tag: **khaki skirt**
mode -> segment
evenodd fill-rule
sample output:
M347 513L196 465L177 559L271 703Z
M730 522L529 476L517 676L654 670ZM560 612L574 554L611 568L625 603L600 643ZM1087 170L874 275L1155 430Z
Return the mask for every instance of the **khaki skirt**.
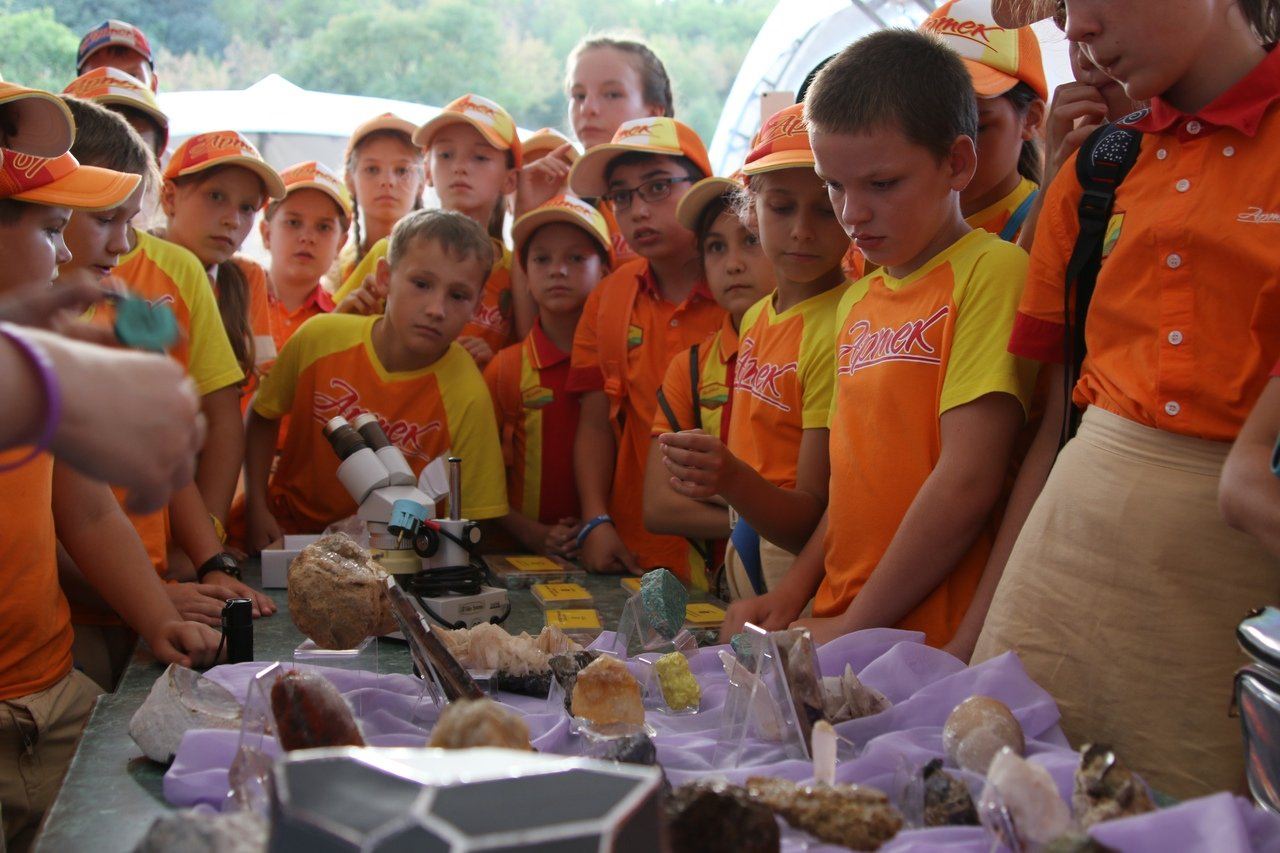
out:
M1235 670L1244 660L1233 631L1250 609L1280 600L1280 563L1250 537L1226 527L1218 511L1218 478L1229 446L1151 429L1097 408L1089 408L1077 437L1065 447L1013 550L974 653L975 663L1013 649L1032 678L1054 696L1061 711L1063 729L1073 744L1108 743L1157 790L1182 799L1220 790L1246 791L1240 723L1228 716Z

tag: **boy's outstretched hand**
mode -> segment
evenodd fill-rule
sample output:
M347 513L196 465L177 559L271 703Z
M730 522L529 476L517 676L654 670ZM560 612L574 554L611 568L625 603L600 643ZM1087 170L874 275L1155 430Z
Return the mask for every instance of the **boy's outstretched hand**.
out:
M619 574L628 573L638 576L644 573L636 556L625 545L612 524L600 524L592 531L583 544L581 561L589 572L607 574Z
M209 666L216 662L215 658L221 637L220 633L204 625L189 621L172 620L161 623L145 638L155 656L164 663L175 663L189 668Z
M563 518L555 525L549 526L543 546L544 553L550 556L557 557L567 560L574 560L579 554L579 549L575 540L583 525L577 518Z
M257 590L221 571L210 571L204 577L204 583L213 585L230 591L234 598L242 598L250 600L253 605L252 612L254 618L273 615L278 610L273 600L266 594Z
M690 430L677 433L665 433L658 437L664 464L672 475L670 485L674 491L687 497L704 500L722 493L737 475L742 463L727 448L720 439L701 430Z
M378 283L376 275L370 274L365 277L360 287L356 288L339 302L335 308L335 313L349 313L363 315L377 314L382 313L386 295L386 288Z
M848 633L840 617L810 617L792 622L788 627L809 629L814 645L822 645Z
M744 624L749 622L769 631L786 629L799 615L803 610L807 601L797 603L788 595L785 586L756 597L738 600L730 605L721 629L719 641L727 644L734 635L742 631Z
M248 505L246 516L246 542L249 554L257 554L283 537L283 533L278 522L270 511L264 507Z

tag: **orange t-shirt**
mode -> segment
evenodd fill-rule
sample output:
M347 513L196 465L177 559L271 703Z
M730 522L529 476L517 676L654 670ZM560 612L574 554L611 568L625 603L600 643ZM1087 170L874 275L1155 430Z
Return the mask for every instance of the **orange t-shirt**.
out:
M0 542L0 700L14 699L47 689L71 671L73 634L68 604L59 584L52 500L53 457L45 452L14 470L0 473L0 495L7 506ZM0 452L0 464L16 461L29 453L29 447Z
M270 318L270 327L277 353L305 321L316 315L331 313L335 307L332 296L318 283L308 296L295 310L291 311L277 297L272 289L268 289L268 302Z
M1192 118L1159 100L1124 120L1144 133L1139 159L1119 188L1103 246L1103 258L1086 325L1087 355L1073 396L1078 406L1093 405L1148 427L1216 441L1233 441L1265 385L1269 369L1280 355L1280 173L1280 51L1274 50L1250 74ZM1044 362L1061 363L1063 355L1063 294L1066 266L1078 233L1077 207L1082 194L1072 159L1063 166L1047 195L1037 231L1027 285L1010 342L1011 352Z
M866 266L866 258L852 241L841 262L841 267L849 281L854 281L860 278L865 274Z
M698 345L697 362L698 388L694 390L690 363L693 353L692 348L677 354L669 363L662 386L662 392L672 413L679 423L673 423L661 406L656 412L651 432L652 436L695 428L695 407L701 428L727 444L732 417L732 393L740 339L730 316L725 315L720 330ZM683 570L688 572L690 587L706 591L711 586L705 561L692 544L686 542ZM717 564L723 561L725 540L712 541L712 559Z
M878 565L915 498L937 464L941 453L940 418L945 412L991 393L1009 393L1026 405L1034 380L1034 364L1011 356L1002 344L1012 323L1027 262L1024 251L984 231L971 231L907 278L894 279L881 269L849 287L837 311L836 386L830 422L830 479L824 577L814 601L815 616L841 615ZM990 551L995 525L988 526L941 584L895 627L925 632L927 643L938 646L949 641L968 607Z
M254 368L242 387L241 398L242 413L246 412L263 375L267 373L277 357L278 351L272 325L272 310L270 304L270 287L266 270L248 257L236 256L229 262L235 264L245 278L249 300L248 309L249 328L253 339Z
M796 486L800 444L805 429L827 429L835 380L832 369L838 306L850 283L845 282L778 313L775 308L776 293L750 307L742 319L738 360L733 391L735 417L729 435L729 450L773 485L790 490Z
M389 439L399 448L416 475L434 458L447 453L463 458L463 515L476 521L507 514L501 453L491 400L481 374L465 350L455 343L433 364L414 371L391 372L382 365L373 346L372 330L381 317L331 314L312 318L290 339L260 387L252 407L259 416L274 420L290 414L290 428L268 488L269 506L285 533L320 533L327 525L356 513L357 506L337 477L339 460L322 433L323 424L338 414L350 420L367 410L376 413Z
M972 228L984 230L1013 242L1017 242L1021 229L1020 223L1012 235L1005 237L1002 232L1015 214L1022 210L1023 222L1030 207L1022 208L1032 194L1038 190L1038 186L1035 182L1023 177L1013 191L993 204L967 217L966 221Z
M678 568L685 556L686 544L682 538L648 533L643 524L643 484L652 424L657 407L656 395L672 356L711 335L721 324L725 314L702 281L679 306L663 299L647 260L641 259L624 265L601 281L588 299L576 333L567 390L577 394L606 389L605 356L608 345L602 346L598 332L610 324L601 311L602 295L611 288L629 287L628 278L640 284L627 316L626 375L609 386L623 389L611 402L618 407L613 427L619 441L608 510L625 545L638 555L642 567L667 566Z
M525 341L499 351L483 373L493 399L502 443L509 505L525 516L547 525L554 525L564 518L580 518L580 509L574 473L573 448L579 414L579 399L564 389L569 373L570 354L555 345L536 321Z

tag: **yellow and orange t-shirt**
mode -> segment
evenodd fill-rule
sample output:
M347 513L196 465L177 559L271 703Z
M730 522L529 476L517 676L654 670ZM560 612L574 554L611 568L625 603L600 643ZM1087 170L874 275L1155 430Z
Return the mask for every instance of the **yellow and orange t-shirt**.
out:
M1007 393L1026 405L1034 382L1034 364L1012 356L1002 342L1012 326L1028 256L1016 246L978 229L955 242L910 276L896 280L880 269L849 286L837 310L835 390L830 421L830 482L824 577L813 603L816 617L842 614L876 568L920 490L938 463L941 451L940 416L990 393ZM942 583L896 626L924 632L928 643L938 647L949 641L966 612L986 562L995 529L990 524Z
M495 353L511 343L513 331L513 310L511 286L512 253L499 241L494 240L495 260L472 319L462 331L459 337L473 337L483 339ZM378 260L387 255L388 239L383 239L374 244L366 255L350 274L333 298L337 303L363 284L366 277L376 272Z
M1160 100L1120 122L1144 132L1138 159L1118 189L1103 244L1103 258L1085 329L1087 353L1073 396L1077 406L1093 405L1148 427L1214 441L1233 441L1266 384L1268 371L1280 355L1280 165L1280 50L1274 50L1246 77L1192 117ZM1079 231L1077 209L1082 194L1072 158L1060 169L1042 208L1026 287L1009 346L1013 353L1048 363L1063 362L1065 270Z
M675 432L696 428L694 424L727 444L732 416L732 392L739 348L738 332L727 314L719 330L697 347L697 388L693 386L694 372L691 368L693 348L681 352L671 359L661 389L668 407L678 422L673 423L661 406L656 412L651 433L654 438L664 433ZM707 591L710 586L706 563L702 556L691 543L686 543L685 560L691 587ZM711 543L713 563L723 562L725 541L718 540Z
M300 305L291 312L276 295L273 288L268 290L268 301L271 333L273 337L277 353L282 350L284 345L303 324L313 316L330 313L336 308L333 299L321 285L317 284Z
M574 471L573 448L579 416L579 399L565 390L569 372L570 354L559 348L536 321L525 341L499 351L483 373L494 403L506 467L507 500L511 506L525 516L546 525L556 525L561 519L581 517Z
M5 503L5 523L0 536L0 702L46 690L71 671L73 634L68 603L59 585L52 499L53 456L45 452L16 469L0 473L0 493ZM17 461L27 455L31 448L16 448L0 453L0 464Z
M647 260L641 259L623 265L600 282L587 300L575 337L567 390L576 394L602 390L610 397L614 431L619 442L608 511L623 542L638 555L643 567L667 566L676 571L687 561L687 543L679 537L651 534L643 525L643 484L652 424L657 407L657 393L673 355L709 337L722 323L725 313L702 282L678 305L663 298ZM618 318L605 317L602 308L605 295L615 288L634 289L636 295L629 306L619 306L626 314L626 341L601 341L601 330L618 327ZM609 353L612 347L620 352L625 345L625 358L614 376Z
M728 449L773 485L787 489L796 487L800 444L805 429L827 429L835 380L832 369L838 306L850 283L844 282L829 290L811 297L779 313L774 306L776 294L763 299L746 311L741 324L737 369L733 388L734 418L729 434Z
M323 424L338 414L351 419L364 412L376 413L388 437L401 451L415 474L436 457L447 453L463 458L463 516L477 521L507 514L501 451L489 392L477 367L463 348L455 343L434 364L412 371L390 372L384 367L374 348L371 332L381 317L331 314L312 318L289 340L258 392L252 407L259 416L274 420L290 414L290 430L268 487L269 506L285 533L318 533L330 524L354 514L358 507L337 478L339 460L322 433Z
M1015 243L1021 231L1021 222L1024 222L1031 205L1028 201L1038 189L1038 185L1024 176L1011 193L985 208L965 218L971 228L984 230L1008 240ZM1020 215L1020 220L1012 234L1006 235L1002 233L1016 214Z

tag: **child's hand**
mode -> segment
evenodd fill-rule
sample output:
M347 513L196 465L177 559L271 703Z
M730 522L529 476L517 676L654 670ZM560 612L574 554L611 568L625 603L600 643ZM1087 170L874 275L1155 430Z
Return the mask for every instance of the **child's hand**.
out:
M250 554L256 554L267 548L282 538L283 534L278 522L266 507L257 507L249 505L246 512L246 543Z
M691 430L677 433L667 433L660 436L659 441L664 463L672 476L670 483L674 491L682 495L696 499L706 499L722 493L735 476L741 463L725 446L720 439L701 430Z
M1087 139L1092 132L1107 120L1107 105L1100 91L1091 84L1072 82L1059 86L1055 91L1045 127L1045 172L1042 186L1047 187L1063 164Z
M576 543L576 538L582 526L578 519L570 518L563 518L555 525L548 527L543 546L543 550L546 555L571 560L577 557L579 553L579 549Z
M334 308L337 313L350 313L364 315L380 314L383 310L383 306L386 296L386 290L378 282L375 274L369 274L365 278L360 287L350 293Z
M161 623L151 635L144 637L155 656L164 663L175 663L187 667L213 665L222 634L196 622L175 620Z
M629 573L638 576L643 573L636 556L626 547L612 524L601 524L592 530L582 546L581 557L583 565L592 573L615 574Z
M573 145L567 143L520 170L517 181L514 216L518 217L545 203L554 197L564 193L572 163L567 160Z
M470 336L460 336L457 341L471 356L482 371L494 357L494 352L488 343L481 338Z
M228 600L239 596L230 589L221 585L191 582L165 584L164 588L174 606L182 617L186 620L198 622L217 628L221 627L221 614L224 603Z
M720 643L728 643L732 636L742 631L744 624L748 622L770 631L785 629L803 610L806 602L801 602L798 607L787 595L784 587L754 598L742 599L731 604L727 612L719 637Z
M810 631L812 639L815 645L820 645L836 639L848 633L841 617L809 617L792 623L787 627L796 628L806 628Z
M271 616L276 612L277 608L273 600L265 594L219 570L205 573L204 584L211 584L229 590L234 593L233 597L248 599L253 603L253 615L256 619L260 616Z
M19 325L54 330L69 317L77 316L104 298L102 288L83 283L58 282L54 286L16 295L9 295L0 300L0 321L9 322Z

